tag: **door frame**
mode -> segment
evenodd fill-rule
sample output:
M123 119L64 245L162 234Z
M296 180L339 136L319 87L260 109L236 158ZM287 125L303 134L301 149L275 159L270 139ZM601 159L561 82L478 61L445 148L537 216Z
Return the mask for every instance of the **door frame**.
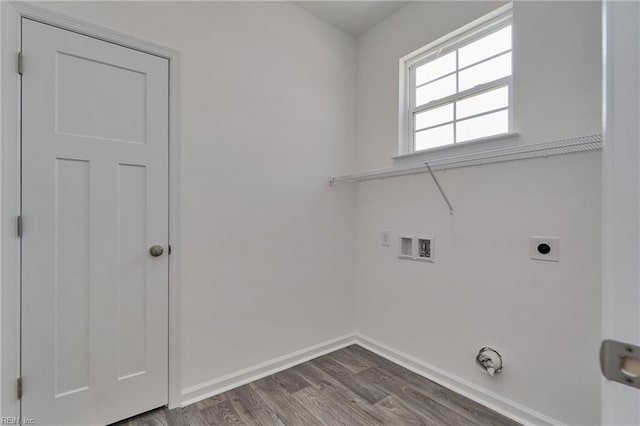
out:
M2 1L0 5L0 92L1 96L0 113L0 344L0 416L21 417L21 405L16 393L16 380L21 374L21 311L21 271L21 241L17 234L17 217L21 212L21 78L17 71L17 57L21 44L21 18L28 18L63 29L168 59L169 66L169 242L172 248L169 263L168 386L168 397L169 409L181 406L181 367L180 257L180 190L181 186L180 161L181 145L180 134L180 51L58 13L45 8L14 1ZM28 378L24 383L28 390Z
M620 2L612 0L604 0L602 4L603 26L603 92L604 133L602 170L603 278L602 307L602 337L636 345L640 343L640 186L638 172L640 164L640 127L637 123L640 115L640 77L640 50L637 45L640 38L640 6L634 2ZM637 389L603 379L601 400L602 410L601 423L605 425L639 424L640 419L640 394ZM594 356L598 350L594 347Z

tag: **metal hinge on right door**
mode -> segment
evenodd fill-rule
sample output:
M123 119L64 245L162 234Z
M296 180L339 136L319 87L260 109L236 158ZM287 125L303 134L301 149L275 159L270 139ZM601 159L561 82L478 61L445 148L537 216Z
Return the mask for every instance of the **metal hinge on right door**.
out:
M17 380L16 387L17 399L20 400L22 399L23 389L23 381L22 377L19 377Z
M18 74L22 75L23 73L23 56L22 52L18 52L17 61L17 68Z
M16 223L16 231L17 237L21 238L23 233L23 218L20 214L20 216L17 216Z

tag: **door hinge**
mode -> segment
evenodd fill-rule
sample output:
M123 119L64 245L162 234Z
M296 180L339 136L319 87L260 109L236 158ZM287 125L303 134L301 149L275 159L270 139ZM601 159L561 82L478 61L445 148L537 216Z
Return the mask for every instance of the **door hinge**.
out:
M172 252L172 248L170 244L168 246L168 255L171 255Z
M22 52L18 52L17 59L17 68L18 74L22 75L23 73L23 54Z
M22 237L23 233L23 218L21 215L17 217L16 226L16 231L17 235L19 238Z
M17 399L20 400L22 399L23 391L23 381L22 377L18 377L20 378L17 378L16 387Z

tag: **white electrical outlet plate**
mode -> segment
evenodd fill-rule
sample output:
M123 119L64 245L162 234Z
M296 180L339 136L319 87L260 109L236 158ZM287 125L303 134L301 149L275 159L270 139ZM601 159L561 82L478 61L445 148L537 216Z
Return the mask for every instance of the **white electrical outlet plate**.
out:
M559 262L559 237L544 237L532 236L530 239L530 258L536 260L550 261Z
M381 246L387 247L390 246L391 240L391 232L387 230L382 230L381 235Z

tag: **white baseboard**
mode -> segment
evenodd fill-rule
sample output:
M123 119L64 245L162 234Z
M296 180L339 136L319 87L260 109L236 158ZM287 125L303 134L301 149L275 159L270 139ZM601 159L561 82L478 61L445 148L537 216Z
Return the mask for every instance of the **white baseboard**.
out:
M189 405L240 386L289 368L307 361L350 345L355 343L355 334L349 334L307 348L284 355L279 357L227 375L193 386L183 389L181 394L182 398L181 406Z
M181 406L186 406L262 378L355 343L386 359L483 405L505 416L525 425L555 425L562 426L563 423L463 379L452 374L359 333L342 336L274 359L200 384L183 389Z
M563 425L563 423L502 396L481 387L470 382L395 349L366 336L355 333L355 343L407 369L487 407L524 425Z

